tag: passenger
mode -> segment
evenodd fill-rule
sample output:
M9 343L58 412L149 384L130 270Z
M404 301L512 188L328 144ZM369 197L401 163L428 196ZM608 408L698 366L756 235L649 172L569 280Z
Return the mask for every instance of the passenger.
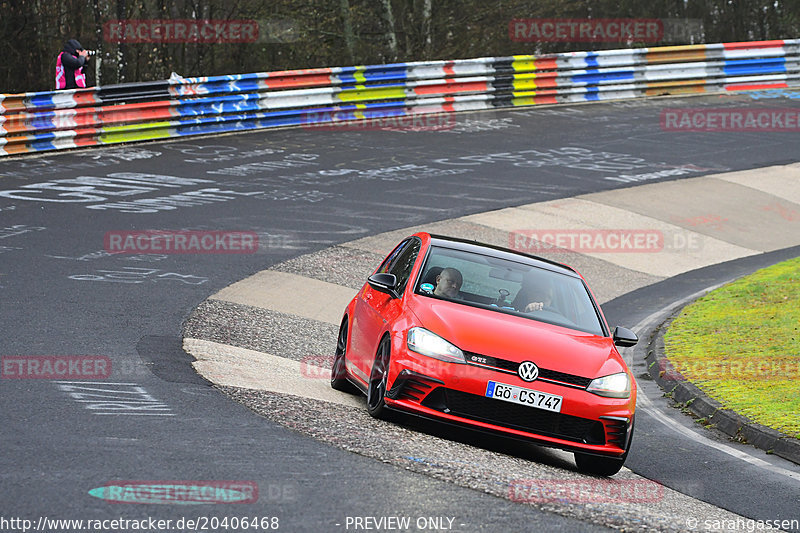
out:
M457 298L463 281L463 277L459 270L452 268L444 268L440 274L436 278L436 285L434 291L434 295L450 298Z

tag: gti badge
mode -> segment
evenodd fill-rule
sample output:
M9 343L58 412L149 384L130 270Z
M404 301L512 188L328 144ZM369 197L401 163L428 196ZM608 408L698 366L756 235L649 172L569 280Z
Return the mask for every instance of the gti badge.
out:
M537 379L539 373L539 369L533 362L529 361L525 361L519 365L518 372L519 377L527 382L531 382Z

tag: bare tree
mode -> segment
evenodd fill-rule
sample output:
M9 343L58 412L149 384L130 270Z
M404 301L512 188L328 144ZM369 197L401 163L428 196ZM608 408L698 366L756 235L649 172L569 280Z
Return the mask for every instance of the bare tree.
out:
M387 26L386 39L391 61L397 61L398 56L397 39L394 16L392 8L391 0L381 0L383 11L383 16Z
M431 22L432 12L432 0L423 0L421 17L422 35L422 46L423 54L425 59L430 59L432 50Z
M343 21L344 38L348 56L349 64L355 63L355 38L352 25L352 17L350 7L349 0L340 0L340 4L341 14Z
M95 47L104 57L102 72L105 83L165 79L172 70L186 76L195 76L387 62L573 51L625 46L619 43L552 42L523 42L510 38L509 25L513 19L548 18L632 18L684 20L702 23L702 32L695 32L698 42L724 42L759 39L791 39L800 34L800 0L492 0L268 0L4 0L0 24L0 44L15 60L0 64L0 93L52 90L55 58L67 38L76 37L88 48ZM185 42L119 42L104 40L103 25L110 19L204 19L274 21L290 28L291 39L232 44ZM688 39L668 44L688 43Z

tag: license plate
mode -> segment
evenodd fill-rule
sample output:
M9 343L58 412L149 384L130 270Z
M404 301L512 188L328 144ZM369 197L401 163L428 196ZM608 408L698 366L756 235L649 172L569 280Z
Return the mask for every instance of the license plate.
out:
M520 387L492 381L487 383L486 397L555 412L561 412L563 397Z

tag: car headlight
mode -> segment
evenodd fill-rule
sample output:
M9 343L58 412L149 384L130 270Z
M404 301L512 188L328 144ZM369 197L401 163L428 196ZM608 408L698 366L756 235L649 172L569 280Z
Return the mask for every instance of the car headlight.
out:
M421 327L414 327L409 330L407 338L407 345L409 349L420 354L440 360L448 362L465 363L464 355L462 351L451 343L437 335Z
M589 385L586 390L594 394L605 397L614 398L626 398L630 397L631 389L629 377L627 373L622 372L594 379Z

